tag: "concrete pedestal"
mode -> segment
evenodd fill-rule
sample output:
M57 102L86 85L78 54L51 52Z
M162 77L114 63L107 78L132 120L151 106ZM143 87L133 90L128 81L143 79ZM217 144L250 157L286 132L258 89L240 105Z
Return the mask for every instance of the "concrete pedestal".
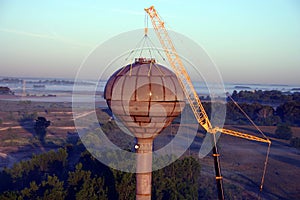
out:
M152 156L153 140L152 138L148 139L142 138L138 138L138 144L139 148L137 150L137 155L136 168L137 166L136 173L136 200L151 200L151 191L152 171Z

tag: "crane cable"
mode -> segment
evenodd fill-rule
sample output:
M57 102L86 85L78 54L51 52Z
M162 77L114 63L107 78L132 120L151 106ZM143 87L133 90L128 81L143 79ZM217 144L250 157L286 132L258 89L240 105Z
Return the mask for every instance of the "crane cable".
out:
M137 55L139 51L139 57L141 57L143 53L143 51L148 49L148 50L150 57L152 57L152 53L151 51L153 48L153 51L156 50L158 55L162 58L163 61L166 61L166 59L148 35L148 16L149 15L145 14L144 23L144 35L139 42L138 41L134 49L133 48L125 59L125 62L132 59L137 56ZM125 67L127 64L122 65Z
M247 114L239 105L231 96L229 93L226 93L226 94L239 109L246 117L251 123L261 134L266 140L270 140L269 139L261 130L253 121Z
M258 199L262 199L261 198L260 194L261 195L263 188L264 181L267 168L267 165L269 157L270 149L271 145L271 141L269 139L261 130L247 114L239 105L232 97L229 93L226 93L226 94L230 99L239 109L246 117L251 123L261 134L265 139L269 141L268 146L268 147L264 164L264 167L262 176L260 186L260 191L258 195Z

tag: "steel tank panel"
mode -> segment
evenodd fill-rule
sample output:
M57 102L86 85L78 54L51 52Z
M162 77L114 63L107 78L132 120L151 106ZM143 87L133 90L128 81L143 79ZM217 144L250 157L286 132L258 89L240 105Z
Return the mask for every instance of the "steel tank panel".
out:
M153 59L137 59L135 62L117 70L108 80L104 91L104 97L113 114L122 121L127 128L138 138L145 138L154 137L172 122L172 120L180 114L185 105L185 97L180 85L176 76L172 71L161 65L156 63Z

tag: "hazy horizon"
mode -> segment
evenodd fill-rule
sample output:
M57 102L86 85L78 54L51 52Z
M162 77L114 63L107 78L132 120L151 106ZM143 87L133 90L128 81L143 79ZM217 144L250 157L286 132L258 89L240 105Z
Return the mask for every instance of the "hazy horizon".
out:
M201 46L208 54L218 68L225 83L274 84L282 84L299 85L300 63L300 11L300 4L297 0L233 1L210 2L206 1L170 1L166 0L154 1L144 1L134 0L129 3L122 1L86 1L82 2L62 1L12 1L1 1L0 8L0 75L7 77L24 77L65 78L74 79L81 64L91 51L100 44L121 33L143 28L145 15L143 8L154 5L169 28L190 38ZM149 20L149 29L151 25Z
M224 84L240 86L247 85L253 85L253 86L257 85L264 86L262 85L269 86L291 86L300 87L300 82L299 84L295 84L291 83L292 84L282 83L270 83L246 82L225 82L224 80ZM24 79L45 80L62 80L75 81L75 78L71 77L47 77L29 76L0 76L0 80L4 78ZM99 80L97 79L91 79L88 78L84 79L79 79L76 81L89 81L96 82ZM100 81L106 82L108 79L102 79ZM196 82L206 84L202 81L194 81ZM2 86L1 84L0 86Z

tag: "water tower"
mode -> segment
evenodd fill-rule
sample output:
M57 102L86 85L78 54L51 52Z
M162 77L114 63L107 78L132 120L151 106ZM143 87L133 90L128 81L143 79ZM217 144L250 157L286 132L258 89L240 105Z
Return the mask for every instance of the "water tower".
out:
M135 62L119 69L110 77L105 87L104 96L108 105L115 117L119 119L137 139L137 143L135 147L137 155L136 160L136 199L151 200L151 184L152 162L152 150L154 138L166 128L181 112L185 106L184 95L182 88L175 74L165 67L159 64L153 58L136 58Z

